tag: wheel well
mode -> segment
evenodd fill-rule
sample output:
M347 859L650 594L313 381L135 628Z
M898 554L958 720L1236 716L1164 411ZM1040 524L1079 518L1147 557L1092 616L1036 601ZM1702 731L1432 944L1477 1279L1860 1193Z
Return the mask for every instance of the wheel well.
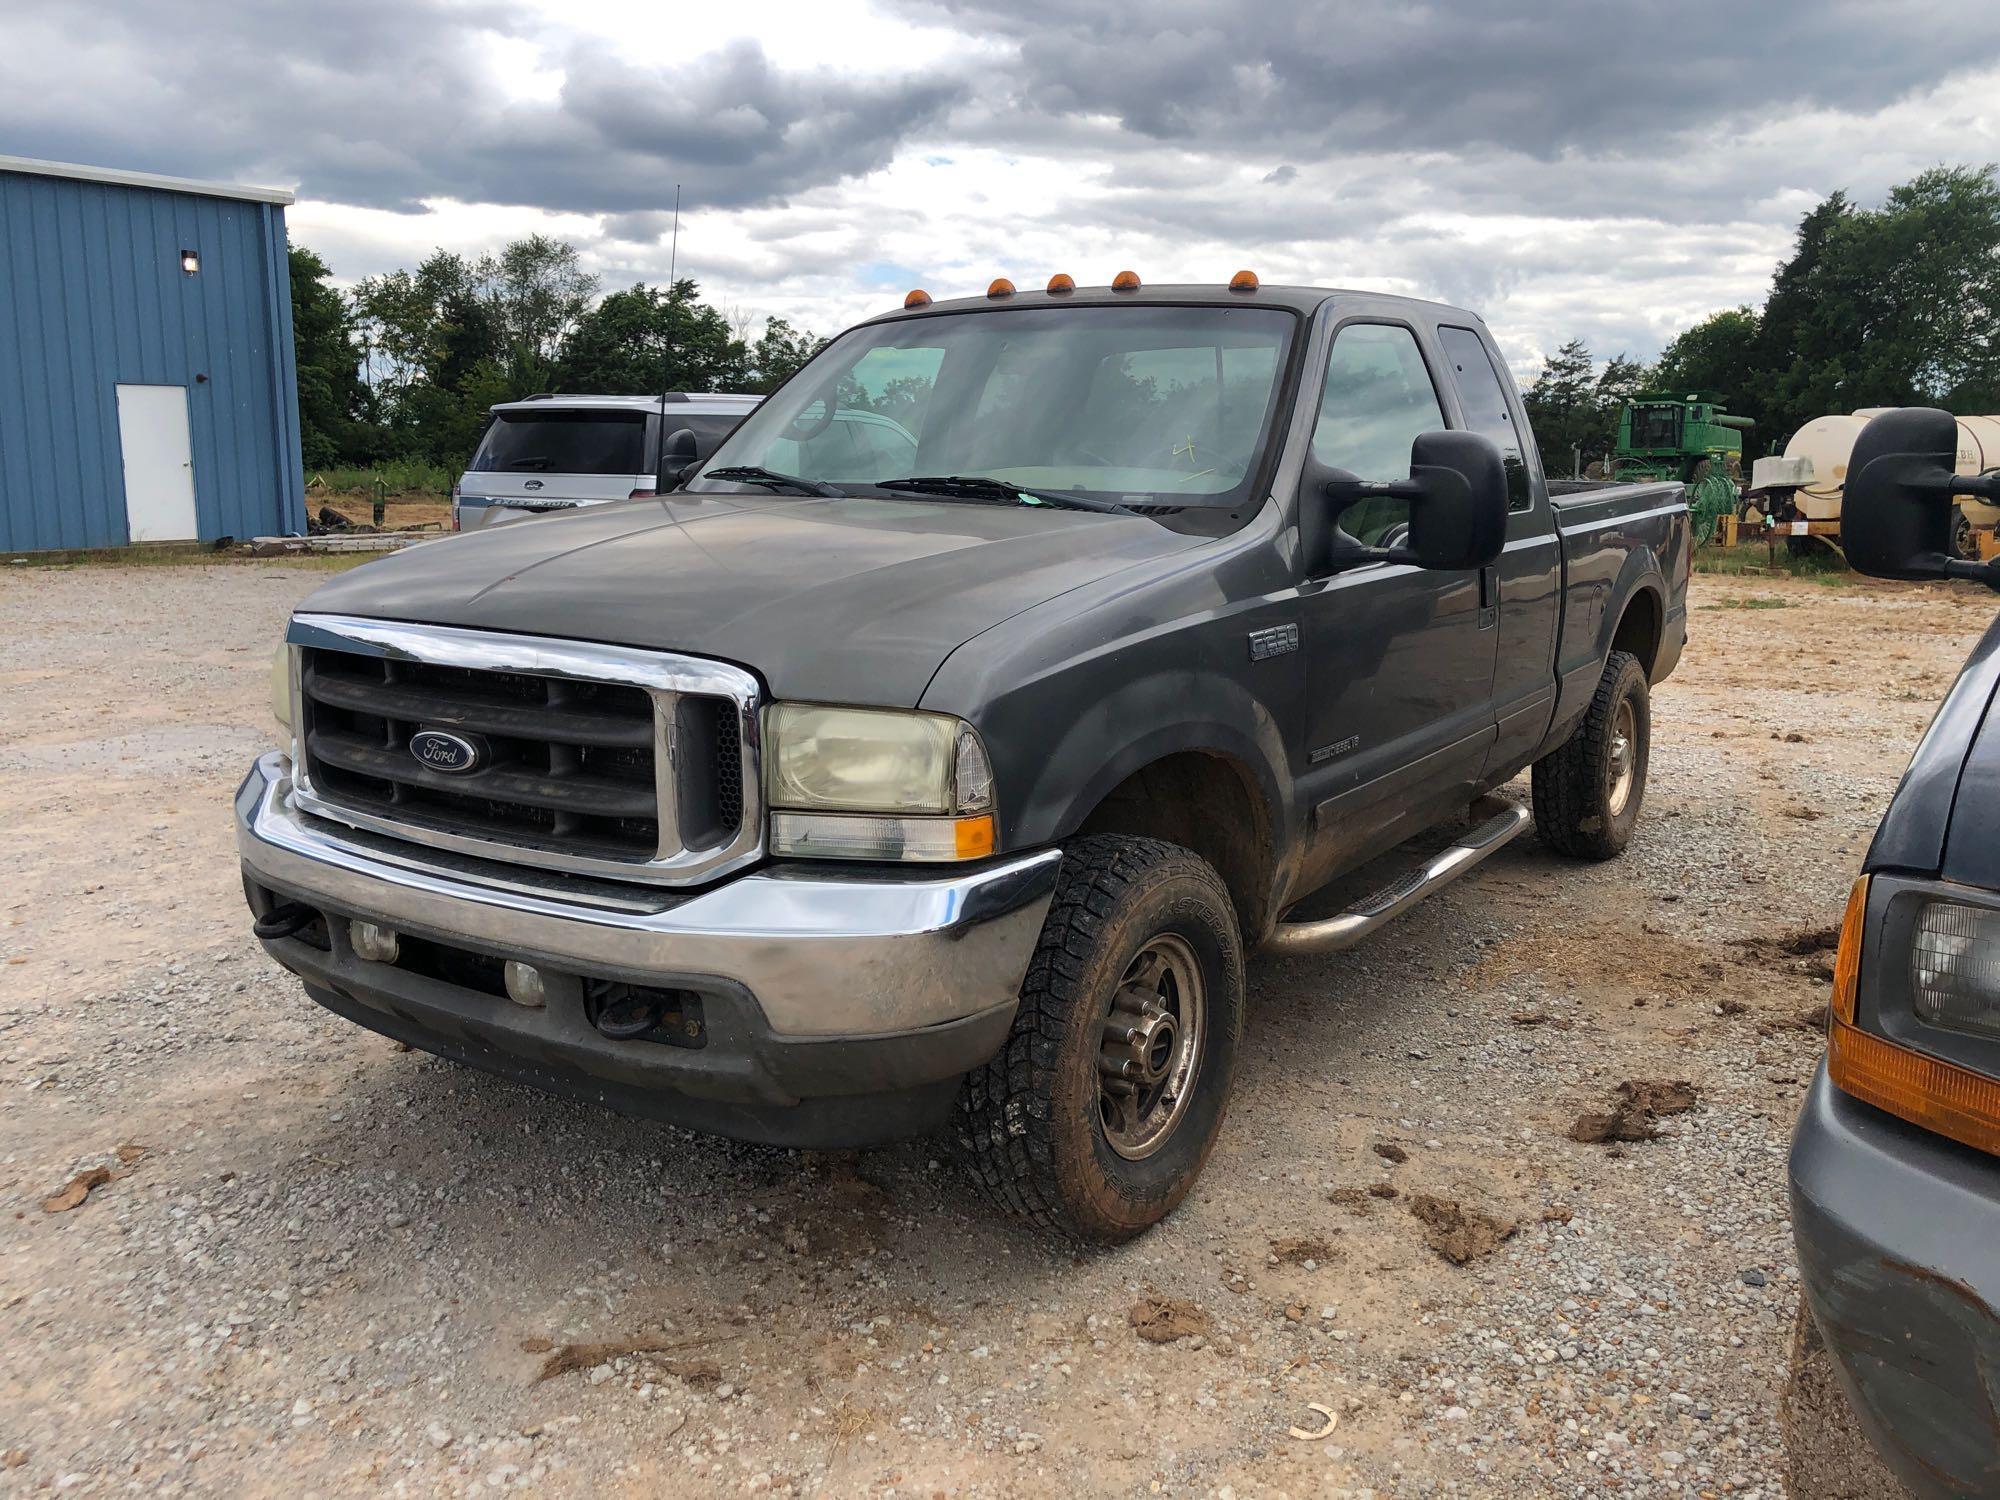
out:
M1610 650L1628 652L1637 657L1650 682L1658 653L1662 632L1661 611L1657 596L1649 589L1640 589L1629 602L1612 638Z
M1220 875L1231 895L1246 942L1256 941L1269 904L1274 852L1269 813L1250 773L1234 759L1217 753L1192 751L1173 754L1143 767L1110 791L1080 823L1078 835L1113 833L1158 838L1187 848L1207 861Z

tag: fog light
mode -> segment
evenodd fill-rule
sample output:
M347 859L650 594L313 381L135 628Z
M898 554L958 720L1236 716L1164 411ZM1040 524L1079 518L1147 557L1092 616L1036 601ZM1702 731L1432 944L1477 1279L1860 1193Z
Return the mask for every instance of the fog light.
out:
M396 931L371 922L357 920L350 923L350 942L357 956L368 961L390 964L397 962L399 954L399 940Z
M504 982L509 997L518 1004L528 1007L542 1007L546 1000L545 978L539 969L523 962L510 960L504 965Z

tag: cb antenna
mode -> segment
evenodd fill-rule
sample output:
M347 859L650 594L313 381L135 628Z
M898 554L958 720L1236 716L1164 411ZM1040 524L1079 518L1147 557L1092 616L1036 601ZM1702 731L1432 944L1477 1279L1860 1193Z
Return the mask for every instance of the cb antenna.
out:
M669 391L663 387L660 399L660 414L658 426L658 446L656 466L656 489L660 483L666 463L668 400ZM678 224L682 184L676 183L670 249L669 304L673 301L677 267Z
M674 285L677 265L678 222L680 205L681 185L677 183L676 187L673 214L672 237L670 252L670 277L669 288L670 296Z

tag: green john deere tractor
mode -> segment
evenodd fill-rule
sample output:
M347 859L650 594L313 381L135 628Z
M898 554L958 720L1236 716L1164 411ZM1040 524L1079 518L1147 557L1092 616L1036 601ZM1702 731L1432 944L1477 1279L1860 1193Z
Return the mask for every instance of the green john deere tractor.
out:
M1750 419L1726 414L1696 393L1684 396L1641 395L1624 408L1610 467L1611 477L1623 480L1677 480L1686 486L1695 546L1712 541L1723 517L1734 512L1739 502L1744 433L1754 426Z

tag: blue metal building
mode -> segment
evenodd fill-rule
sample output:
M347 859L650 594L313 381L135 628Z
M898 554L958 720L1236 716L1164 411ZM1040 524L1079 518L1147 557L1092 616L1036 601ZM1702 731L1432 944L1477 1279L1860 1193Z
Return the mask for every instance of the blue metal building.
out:
M304 532L305 514L284 209L289 193L0 156L0 552Z

